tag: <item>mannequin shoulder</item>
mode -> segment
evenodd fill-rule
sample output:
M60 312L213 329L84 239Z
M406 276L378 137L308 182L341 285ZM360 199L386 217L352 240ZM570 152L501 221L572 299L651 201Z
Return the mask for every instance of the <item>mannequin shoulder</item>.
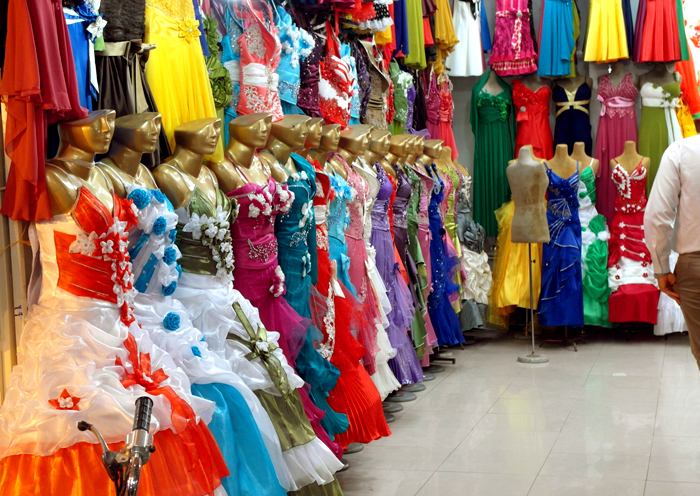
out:
M158 187L172 203L175 209L183 206L188 202L193 190L193 185L187 180L182 172L172 165L166 163L158 166L153 172L153 176Z
M206 167L214 174L221 188L225 191L232 191L244 185L244 182L233 164L227 160L215 163L207 163Z
M123 178L121 177L119 173L109 162L97 162L96 165L99 170L110 180L112 188L117 197L122 198L122 199L126 197L126 189ZM104 159L106 161L109 159Z
M79 186L71 179L70 175L60 167L54 164L46 163L46 180L50 203L53 215L58 215L70 212L74 204L77 197Z

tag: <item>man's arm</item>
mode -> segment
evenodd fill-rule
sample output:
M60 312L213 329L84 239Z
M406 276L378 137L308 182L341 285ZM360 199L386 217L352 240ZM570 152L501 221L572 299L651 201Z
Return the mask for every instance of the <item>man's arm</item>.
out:
M675 221L680 197L681 187L680 164L680 147L677 142L669 147L663 156L655 179L646 209L644 220L645 240L653 261L654 271L657 277L670 273L669 257L671 250L671 241L673 233L673 225Z

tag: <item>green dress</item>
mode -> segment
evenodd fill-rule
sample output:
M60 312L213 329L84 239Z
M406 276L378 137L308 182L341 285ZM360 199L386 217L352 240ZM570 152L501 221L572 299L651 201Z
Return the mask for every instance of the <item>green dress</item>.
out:
M679 82L675 81L662 86L648 82L643 84L640 93L642 100L642 113L639 127L638 148L639 154L650 159L646 189L647 196L649 196L663 154L670 144L668 136L673 136L673 140L682 139L682 135L676 114L676 108L672 104L673 100L679 98L681 93ZM672 129L667 128L670 123Z
M498 82L502 88L502 92L494 96L484 91L484 87L492 71L488 71L472 90L470 121L475 140L473 184L474 184L473 205L475 221L484 227L487 236L497 236L498 226L494 212L508 199L509 189L506 173L508 164L514 157L515 122L511 88L504 80L496 76Z
M403 134L407 132L406 127L406 123L408 115L408 94L409 90L413 84L413 78L409 73L402 71L396 61L392 60L389 68L392 81L394 85L394 117L389 129L392 135Z
M607 268L608 254L608 246L607 241L610 236L604 217L597 212L596 206L595 175L590 165L581 172L578 192L580 205L579 211L582 233L582 260L584 312L584 325L611 327L608 317L608 300L610 293Z
M409 52L404 59L404 64L411 69L424 69L427 67L425 51L423 13L421 0L405 0L406 13L407 17L407 24L409 47Z
M404 169L412 187L412 194L407 209L407 225L408 241L407 250L417 269L415 276L416 281L411 281L419 306L418 311L414 315L413 338L414 346L420 360L424 355L427 334L427 330L425 326L424 316L427 309L423 297L422 292L428 285L426 265L423 257L418 238L418 213L420 206L420 201L421 181L419 176L409 167L405 165Z

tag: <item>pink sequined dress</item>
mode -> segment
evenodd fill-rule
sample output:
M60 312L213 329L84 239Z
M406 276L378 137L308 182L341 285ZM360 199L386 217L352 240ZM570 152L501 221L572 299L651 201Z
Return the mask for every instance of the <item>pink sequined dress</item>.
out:
M499 76L508 76L528 74L536 71L538 56L535 50L530 30L530 17L532 13L528 8L528 0L496 0L496 12L495 31L492 52L490 59L490 65Z
M596 179L597 206L598 212L605 216L607 221L611 222L615 213L616 186L612 178L612 170L610 166L610 161L621 155L626 141L632 141L637 142L638 134L635 101L639 93L632 81L632 74L626 74L618 86L614 87L607 75L602 76L599 84L597 97L601 104L601 110L594 157L600 161L600 165Z
M440 102L440 106L438 111L439 123L438 122L439 139L444 140L444 146L449 146L452 151L451 157L453 161L458 157L457 146L454 136L452 125L453 121L454 103L452 95L452 84L447 74L443 73L438 78L438 86Z

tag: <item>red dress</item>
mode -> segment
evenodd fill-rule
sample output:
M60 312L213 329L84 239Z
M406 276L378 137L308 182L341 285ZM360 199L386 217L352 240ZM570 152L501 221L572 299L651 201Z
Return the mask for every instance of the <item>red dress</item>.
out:
M1 213L17 220L34 221L52 218L46 185L44 161L46 157L47 125L62 120L80 119L87 116L87 110L80 106L75 67L61 2L50 0L10 0L7 13L7 32L6 51L0 92L7 111L6 136L6 152L11 162Z
M351 443L357 442L365 444L391 434L384 415L380 395L374 383L360 361L365 355L365 349L354 337L351 330L363 325L363 307L347 288L334 276L329 253L329 243L326 222L329 204L333 195L328 176L320 170L320 164L313 162L317 172L317 193L314 199L314 209L316 214L318 282L315 287L321 297L318 307L324 312L311 310L317 320L316 325L324 332L324 341L319 350L323 357L330 361L341 373L334 389L329 392L328 403L335 412L347 414L350 426L344 433L336 435L336 441L345 449Z
M618 193L611 228L611 237L609 241L608 281L612 292L609 299L609 322L647 322L653 324L657 324L657 309L660 293L653 272L651 257L644 240L644 213L647 201L645 191L648 172L641 162L630 175L618 162L612 172L612 178L616 185Z
M447 74L443 72L438 78L438 86L440 102L440 106L438 110L439 123L438 121L439 138L444 141L444 146L448 146L452 149L451 158L453 160L458 158L457 144L454 137L452 125L453 121L454 103L452 95L452 84Z
M548 86L543 86L534 91L529 88L518 79L513 84L513 101L516 112L517 127L515 153L517 159L521 146L532 145L534 156L548 160L553 157L553 138L549 119L551 91Z
M646 0L646 13L641 40L641 51L638 62L666 62L677 61L681 59L681 53L678 20L676 6L676 0Z

